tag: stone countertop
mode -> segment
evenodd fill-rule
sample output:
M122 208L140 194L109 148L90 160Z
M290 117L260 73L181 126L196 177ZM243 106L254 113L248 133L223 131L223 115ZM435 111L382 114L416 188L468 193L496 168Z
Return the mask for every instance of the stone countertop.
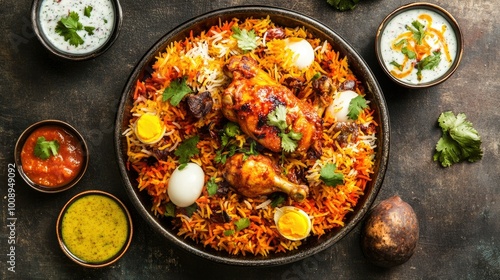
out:
M0 279L141 279L152 278L175 279L468 279L500 279L500 144L498 131L500 127L500 72L498 40L500 36L500 11L497 7L500 1L428 1L444 7L456 18L462 29L465 47L462 62L453 76L443 83L428 89L411 90L397 86L386 77L377 63L374 52L374 41L377 27L387 14L410 1L388 0L363 0L354 11L336 12L325 0L307 1L296 0L198 1L173 0L167 1L152 0L148 1L120 0L123 11L123 28L115 44L104 54L94 60L76 63L56 61L50 57L35 37L30 22L30 1L3 0L0 11L2 36L0 48L0 130L1 134L0 163L2 210L0 237ZM381 85L389 108L391 129L391 152L385 180L376 202L397 194L410 204L416 212L420 223L420 237L415 254L407 263L390 269L383 269L370 265L363 256L359 245L360 225L335 245L313 256L291 264L273 267L249 267L229 266L204 260L185 252L165 240L144 222L128 200L117 165L113 142L114 121L123 88L134 66L152 45L167 32L179 24L203 13L230 5L263 4L281 7L301 12L326 24L348 41L368 63ZM84 189L100 189L113 193L124 201L131 210L135 225L134 239L127 254L112 266L100 269L87 269L74 264L60 250L55 234L55 224L59 211L68 199ZM50 118L64 120L78 128L88 139L91 161L86 174L77 187L59 194L43 194L28 188L17 173L12 173L8 168L14 163L13 150L17 138L24 129L36 121ZM443 169L432 159L435 145L441 134L437 121L439 113L450 110L465 113L481 136L484 158L476 163L461 163ZM15 231L8 227L9 222L7 181L9 176L15 177ZM15 234L15 272L9 271L10 237Z

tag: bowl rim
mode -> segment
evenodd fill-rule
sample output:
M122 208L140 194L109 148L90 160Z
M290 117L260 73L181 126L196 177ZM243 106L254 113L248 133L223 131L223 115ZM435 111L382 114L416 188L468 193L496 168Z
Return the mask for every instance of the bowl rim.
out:
M86 141L77 129L68 123L60 120L52 119L39 121L29 126L21 133L16 142L14 150L14 159L18 173L30 187L40 192L47 193L58 193L69 189L75 186L83 177L87 170L90 158L89 150ZM81 146L83 157L83 163L79 174L72 180L66 184L58 187L50 187L38 184L32 181L27 175L22 168L21 153L26 140L35 130L47 126L56 126L65 130L77 139Z
M399 85L409 88L415 89L418 88L428 88L442 83L445 81L455 73L461 61L463 54L463 47L464 43L461 29L457 21L452 14L440 6L435 4L424 2L415 2L400 6L388 14L382 21L377 29L375 41L375 53L379 64L383 71L391 80ZM409 10L416 9L420 9L419 8L435 12L441 15L450 24L457 39L457 52L456 57L450 68L441 76L431 81L424 83L413 84L411 83L405 82L393 76L387 68L383 60L381 53L381 48L380 46L382 34L385 29L392 19L398 15Z
M83 61L95 58L103 54L111 47L118 37L122 27L123 18L123 14L120 2L119 0L109 0L113 5L115 14L114 17L115 23L110 36L104 44L98 48L90 52L79 54L74 54L60 50L51 44L46 38L39 23L39 9L44 0L33 0L31 11L31 22L33 30L36 36L45 49L58 58L73 61Z
M66 202L59 213L56 224L56 234L59 245L62 250L66 256L76 263L84 267L97 268L108 266L113 264L119 260L127 252L132 240L133 234L133 224L131 215L124 203L114 195L108 192L100 190L86 190L75 195ZM78 257L74 256L64 243L62 236L61 229L62 218L63 218L67 210L74 202L83 197L89 195L99 195L107 197L111 199L116 202L123 211L126 217L128 224L128 233L127 238L125 242L120 250L116 255L109 259L103 262L99 263L91 263L80 260Z
M267 5L243 5L224 8L204 13L180 24L166 33L155 43L151 47L138 62L129 77L123 90L119 108L117 112L115 126L115 150L124 186L130 199L134 206L146 223L162 235L168 240L184 250L202 258L223 264L247 266L276 266L298 261L324 250L340 240L356 226L367 212L374 201L382 185L388 163L390 130L388 109L382 91L373 73L366 62L351 45L330 27L311 17L296 11ZM342 48L351 59L358 62L363 70L365 85L380 106L379 111L381 121L378 125L381 129L379 137L379 148L380 162L377 175L374 179L372 192L364 196L360 199L358 211L352 217L348 223L330 238L318 245L306 250L300 249L281 255L277 254L271 258L267 257L245 256L240 257L205 249L201 245L182 238L164 228L160 222L143 203L139 194L128 178L128 171L124 163L127 159L122 148L122 127L124 123L124 113L126 109L126 105L137 79L142 76L146 66L150 65L158 49L183 32L191 31L196 24L200 24L209 20L246 15L245 17L256 16L263 16L264 14L269 15L272 20L278 18L292 20L298 26L314 26L314 31L328 36L331 43L336 40L342 43L335 48Z

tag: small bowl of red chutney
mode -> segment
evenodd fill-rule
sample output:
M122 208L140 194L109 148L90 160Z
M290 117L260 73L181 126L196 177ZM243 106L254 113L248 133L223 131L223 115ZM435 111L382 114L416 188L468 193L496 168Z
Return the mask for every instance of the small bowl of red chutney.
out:
M45 120L36 123L28 127L19 137L15 147L15 161L17 168L19 174L29 186L38 191L48 193L55 193L67 190L77 184L83 176L87 168L89 160L88 147L83 137L74 127L67 123L59 120Z

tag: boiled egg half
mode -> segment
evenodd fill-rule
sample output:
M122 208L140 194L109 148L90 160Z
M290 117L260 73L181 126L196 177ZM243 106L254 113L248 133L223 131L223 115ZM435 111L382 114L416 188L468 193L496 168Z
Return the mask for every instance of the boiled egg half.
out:
M136 122L134 127L134 131L138 139L145 144L152 144L156 143L161 140L165 133L166 128L160 119L157 115L153 114L146 113L139 117L139 118Z
M187 163L183 168L177 167L171 175L168 184L168 188L167 193L170 199L176 206L181 207L187 207L193 204L201 195L204 184L205 179L204 172L198 164L194 163Z
M327 108L325 114L325 118L330 119L335 119L339 122L346 122L350 120L348 116L349 110L349 105L352 99L358 96L356 92L349 90L341 91L336 94L333 101Z
M309 235L312 228L312 224L311 220L307 214L302 210L296 207L292 206L285 206L280 208L276 208L274 216L274 220L278 230L281 235L286 238L293 241L301 240L305 238Z
M294 65L300 70L304 69L308 67L313 63L315 55L314 54L314 50L310 43L306 40L302 38L291 37L284 40L287 48L293 51L294 55Z

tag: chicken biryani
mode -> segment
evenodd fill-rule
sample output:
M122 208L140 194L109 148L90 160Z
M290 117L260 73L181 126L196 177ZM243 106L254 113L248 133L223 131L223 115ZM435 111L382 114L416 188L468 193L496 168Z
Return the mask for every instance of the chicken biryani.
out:
M218 251L225 251L232 255L262 255L295 250L308 239L318 238L333 229L344 226L345 216L353 211L374 171L377 124L362 84L349 68L348 58L340 55L329 42L315 37L306 28L279 26L267 18L235 19L212 26L197 34L192 33L183 40L173 42L156 55L148 75L136 81L129 125L123 133L127 143L128 169L137 172L137 187L151 197L153 214L168 220L176 234Z

